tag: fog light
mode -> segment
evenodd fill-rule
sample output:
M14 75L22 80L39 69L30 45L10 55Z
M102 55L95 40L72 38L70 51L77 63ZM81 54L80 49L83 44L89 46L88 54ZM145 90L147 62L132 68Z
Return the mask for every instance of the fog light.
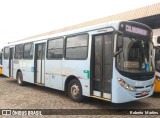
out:
M129 90L134 92L135 90L135 88L130 86L129 85Z
M156 78L160 83L160 77L158 76L156 76Z

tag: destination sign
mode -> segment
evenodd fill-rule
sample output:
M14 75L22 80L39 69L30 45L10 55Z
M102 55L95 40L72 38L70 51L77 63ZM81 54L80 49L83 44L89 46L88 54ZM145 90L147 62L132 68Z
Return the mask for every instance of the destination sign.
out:
M128 25L126 25L125 29L128 33L129 32L142 35L147 36L148 32L148 31L140 28Z

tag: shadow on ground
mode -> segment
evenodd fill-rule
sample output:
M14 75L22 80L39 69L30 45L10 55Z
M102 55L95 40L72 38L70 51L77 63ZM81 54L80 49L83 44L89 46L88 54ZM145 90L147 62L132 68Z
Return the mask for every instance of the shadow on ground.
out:
M150 97L156 98L160 98L160 92L156 92Z
M149 108L150 103L146 102L142 100L135 101L124 103L116 104L118 103L113 103L105 101L92 98L86 97L85 97L83 101L81 102L89 105L93 105L96 106L97 109L140 109ZM28 83L24 83L26 84L22 87L24 87L28 89L40 91L45 93L58 95L58 96L69 99L66 95L64 91L61 91L46 87L42 86L39 86L34 84ZM15 80L9 79L7 82L11 84L17 84L17 81ZM156 98L160 97L160 94L155 94L151 97L156 97Z

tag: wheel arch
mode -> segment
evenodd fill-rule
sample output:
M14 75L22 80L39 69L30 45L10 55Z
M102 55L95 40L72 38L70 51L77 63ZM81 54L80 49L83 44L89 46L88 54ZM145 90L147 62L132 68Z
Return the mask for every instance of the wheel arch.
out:
M67 90L69 82L74 79L78 80L81 86L82 87L81 83L77 77L73 75L71 75L67 77L65 81L64 88L65 93L68 94L68 91ZM82 92L83 92L83 91L82 90Z
M22 73L21 69L18 69L16 73L16 80L17 78L18 72L21 72Z

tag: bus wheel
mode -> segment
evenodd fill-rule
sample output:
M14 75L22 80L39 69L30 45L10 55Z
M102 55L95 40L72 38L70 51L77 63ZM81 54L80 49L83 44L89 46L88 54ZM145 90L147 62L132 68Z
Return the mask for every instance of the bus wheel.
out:
M68 85L68 94L71 99L71 100L79 102L82 101L83 96L82 95L82 88L79 81L75 79L74 79L70 81Z
M22 86L23 84L23 79L22 72L18 72L17 75L17 81L18 85Z

